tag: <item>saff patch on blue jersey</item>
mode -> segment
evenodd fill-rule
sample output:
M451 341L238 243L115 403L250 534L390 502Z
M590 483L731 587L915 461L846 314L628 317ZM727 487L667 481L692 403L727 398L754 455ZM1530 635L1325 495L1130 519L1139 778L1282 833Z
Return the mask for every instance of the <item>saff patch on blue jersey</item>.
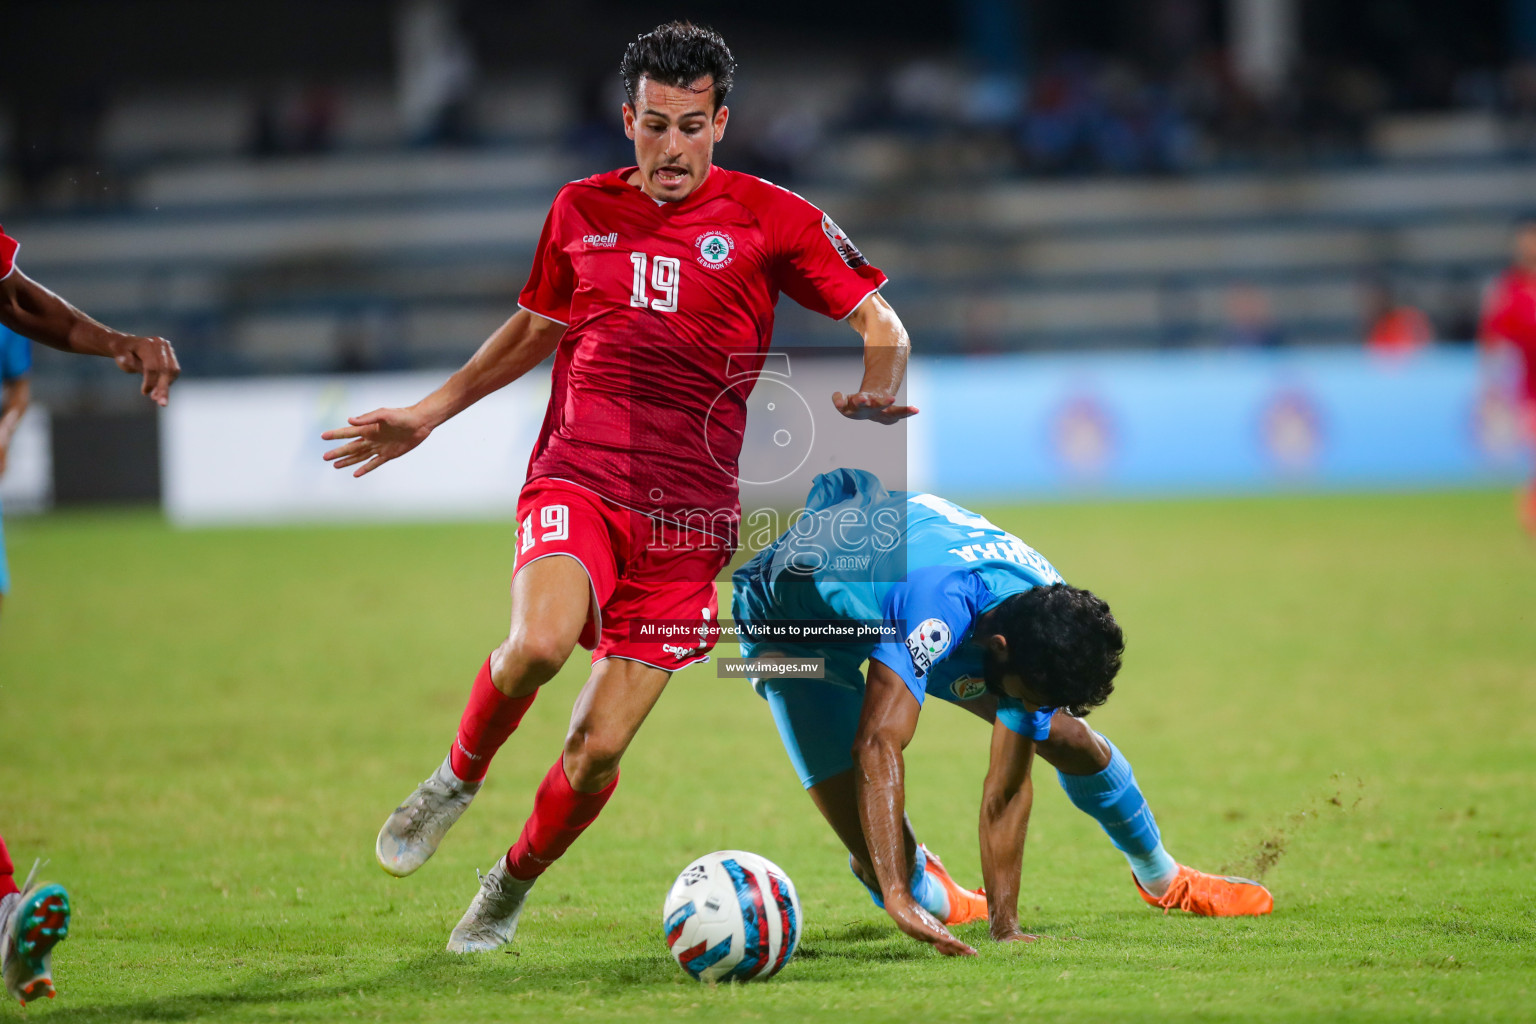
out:
M942 619L930 618L925 620L907 636L906 645L913 663L915 675L919 678L923 678L932 667L933 663L947 651L951 641L951 632L949 626Z

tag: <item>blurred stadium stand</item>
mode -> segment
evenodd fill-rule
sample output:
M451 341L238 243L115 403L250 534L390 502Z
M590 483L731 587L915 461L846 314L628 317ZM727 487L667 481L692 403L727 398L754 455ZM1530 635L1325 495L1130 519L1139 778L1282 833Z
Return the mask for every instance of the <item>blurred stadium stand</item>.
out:
M1065 0L1018 6L995 0L919 8L853 3L833 14L799 2L758 14L686 9L724 31L743 62L722 164L766 174L825 206L892 278L888 293L926 353L1272 344L1360 344L1365 284L1381 280L1432 317L1441 338L1466 340L1482 282L1502 263L1510 219L1536 207L1536 63L1518 24L1528 0L1336 5L1303 0L1279 76L1238 59L1252 41L1242 0L1112 2L1116 17L1091 18ZM124 6L183 23L197 60L177 74L144 72L120 57L87 85L50 94L51 129L29 122L43 71L26 61L0 76L10 168L0 203L27 270L107 322L173 337L190 376L453 367L511 311L549 200L559 183L624 161L614 63L625 38L676 12L672 6L583 2L562 13L484 2L339 3L311 17L299 3L199 5L154 0ZM462 33L439 41L450 64L456 39L472 44L462 105L445 85L441 125L412 128L390 33L425 7L450 12ZM110 367L43 356L38 389L56 407L123 402ZM102 47L114 31L154 51L169 46L90 0L18 4L35 33L91 15ZM785 344L824 344L848 333L784 303L778 333ZM305 35L305 45L263 55L240 49L223 69L209 47L230 33L249 33L251 51L284 32ZM799 28L827 24L810 45Z

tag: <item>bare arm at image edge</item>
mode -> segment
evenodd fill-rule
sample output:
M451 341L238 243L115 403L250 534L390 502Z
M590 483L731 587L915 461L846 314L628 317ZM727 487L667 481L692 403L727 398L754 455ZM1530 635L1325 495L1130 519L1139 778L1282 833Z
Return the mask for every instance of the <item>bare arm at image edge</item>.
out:
M0 323L35 342L64 352L112 358L125 373L142 375L141 392L162 407L167 404L170 387L181 371L171 344L163 338L131 335L113 329L93 319L57 295L28 277L16 267L0 282Z

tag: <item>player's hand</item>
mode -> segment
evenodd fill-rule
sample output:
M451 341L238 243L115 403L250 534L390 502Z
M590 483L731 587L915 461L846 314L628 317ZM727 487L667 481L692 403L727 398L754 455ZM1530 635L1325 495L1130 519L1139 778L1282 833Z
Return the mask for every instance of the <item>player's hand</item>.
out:
M945 926L919 904L908 897L903 900L886 900L888 913L903 932L913 938L931 945L940 953L947 956L976 956L976 950L951 934Z
M165 338L118 335L109 342L109 354L124 372L143 375L141 392L163 408L167 404L171 385L180 374L179 364L171 344Z
M334 463L334 468L341 469L364 463L352 475L359 477L412 450L430 435L432 427L421 414L410 408L383 408L358 416L348 418L348 426L324 432L321 436L325 441L351 439L349 443L325 452L324 459Z
M886 424L893 424L918 413L916 407L895 405L895 397L874 392L862 391L846 395L840 392L834 392L832 399L841 414L847 418L859 420L873 420Z
M7 467L8 455L8 443L0 443L0 477L3 477Z

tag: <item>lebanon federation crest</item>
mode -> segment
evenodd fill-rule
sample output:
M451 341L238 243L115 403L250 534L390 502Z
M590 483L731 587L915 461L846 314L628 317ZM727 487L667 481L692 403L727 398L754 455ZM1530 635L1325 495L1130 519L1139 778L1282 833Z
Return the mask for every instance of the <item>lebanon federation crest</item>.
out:
M721 269L727 266L733 261L736 244L731 236L724 231L712 230L699 235L695 240L698 263L709 269Z

